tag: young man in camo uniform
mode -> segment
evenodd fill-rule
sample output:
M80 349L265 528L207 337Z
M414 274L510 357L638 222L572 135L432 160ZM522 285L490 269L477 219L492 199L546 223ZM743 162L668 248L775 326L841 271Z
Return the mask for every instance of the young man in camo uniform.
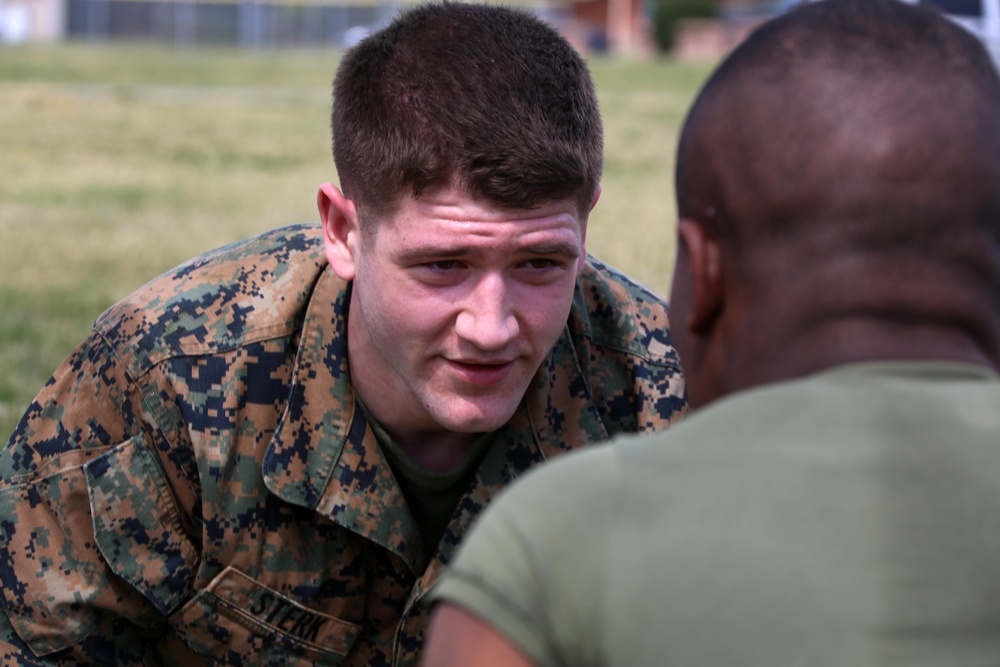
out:
M284 228L213 251L161 276L107 311L34 401L0 456L0 660L5 664L413 665L422 641L427 613L421 603L478 513L512 480L545 460L625 432L656 432L685 412L682 382L662 300L585 253L587 215L599 196L603 131L587 66L562 37L528 12L450 3L415 7L346 54L334 83L334 154L341 185L323 184L317 197L322 225Z

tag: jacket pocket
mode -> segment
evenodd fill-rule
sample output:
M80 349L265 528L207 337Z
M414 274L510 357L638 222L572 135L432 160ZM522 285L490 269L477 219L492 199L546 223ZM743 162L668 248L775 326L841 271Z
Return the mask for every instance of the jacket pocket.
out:
M179 606L189 595L199 558L197 549L183 529L174 494L155 456L140 438L136 437L84 465L97 547L114 573L139 592L164 616Z
M145 502L155 504L157 498L146 496L146 485L162 483L162 475L143 478L143 488L129 489L130 480L145 476L135 468L148 454L139 436L113 446L66 452L38 470L0 484L0 596L0 603L14 630L37 655L46 655L77 644L92 634L113 627L119 619L129 619L137 630L126 635L117 630L106 638L121 662L144 651L142 636L152 630L158 619L148 603L148 595L122 583L114 574L130 574L121 564L131 558L143 566L140 575L152 575L157 559L149 545L141 546L127 536L138 524L126 518L133 500L142 496ZM110 510L119 520L95 516L93 506L95 487L91 467L96 464L96 470L107 469L111 472L100 484L117 488L116 494L104 496L97 511ZM112 530L112 525L129 525L129 531ZM174 564L168 570L173 576L181 569ZM129 583L139 578L133 570Z
M246 664L276 666L338 665L348 653L361 631L360 626L312 609L264 585L232 567L228 567L204 589L168 619L184 643L198 654L213 657L217 664L232 665Z

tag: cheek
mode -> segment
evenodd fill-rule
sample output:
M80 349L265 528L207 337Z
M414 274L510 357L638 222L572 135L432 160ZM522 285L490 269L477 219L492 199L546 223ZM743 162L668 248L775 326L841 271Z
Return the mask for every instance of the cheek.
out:
M431 298L419 291L405 290L398 284L392 289L380 289L376 284L374 294L369 294L365 306L368 325L385 345L398 347L400 351L418 341L427 341L438 336L452 318L451 312L453 309L450 301L439 297Z
M680 359L682 367L686 370L691 362L690 339L683 325L684 319L685 305L682 299L671 298L670 305L669 335L672 343Z
M523 290L520 294L515 295L519 320L524 333L541 343L551 346L559 336L565 327L571 309L575 284L575 280L568 286L553 286L542 289L536 288Z
M371 337L379 343L380 347L391 345L396 341L400 342L408 338L408 333L405 328L407 319L401 309L401 301L397 300L396 295L393 291L380 289L378 281L372 281L360 282L356 280L354 285L363 315L363 319Z
M690 310L690 287L687 281L687 275L678 259L678 270L674 273L669 301L669 332L672 343L680 359L689 401L694 405L698 403L700 395L699 366L699 354L691 334L686 326Z
M691 291L687 262L685 253L679 251L676 260L669 297L669 324L671 339L681 359L682 366L686 364L689 353L689 339L686 325L689 320Z

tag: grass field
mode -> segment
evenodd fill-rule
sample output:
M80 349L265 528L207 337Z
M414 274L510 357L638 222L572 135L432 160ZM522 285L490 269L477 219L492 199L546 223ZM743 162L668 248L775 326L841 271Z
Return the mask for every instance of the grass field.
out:
M315 219L315 191L321 181L336 181L329 149L329 83L338 61L336 52L203 50L181 51L168 47L63 45L0 48L0 360L0 442L6 439L30 400L102 310L154 276L200 252L272 227ZM606 164L602 198L590 221L587 249L660 292L668 290L673 248L672 162L677 129L692 96L710 67L661 61L629 62L594 60L592 65L605 119Z

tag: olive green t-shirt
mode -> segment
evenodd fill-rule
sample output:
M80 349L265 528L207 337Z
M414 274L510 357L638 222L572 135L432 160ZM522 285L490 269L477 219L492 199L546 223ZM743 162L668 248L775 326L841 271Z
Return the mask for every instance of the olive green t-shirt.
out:
M453 470L442 472L428 471L411 459L376 420L371 417L364 405L358 402L368 421L402 491L416 523L428 555L434 552L459 502L476 473L478 467L490 446L496 439L497 431L482 434L474 441L462 462Z
M432 599L454 601L491 623L541 666L865 667L879 665L992 666L1000 665L1000 379L986 370L960 364L901 362L848 365L798 381L744 392L719 401L662 434L570 456L542 467L506 492L473 530Z

